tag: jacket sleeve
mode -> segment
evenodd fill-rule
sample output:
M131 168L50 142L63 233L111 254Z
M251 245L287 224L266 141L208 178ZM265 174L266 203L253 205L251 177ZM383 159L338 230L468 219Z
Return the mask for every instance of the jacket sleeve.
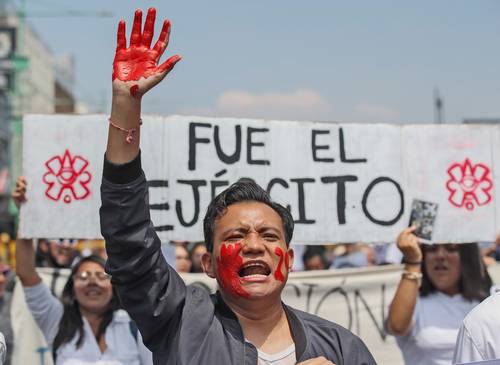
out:
M186 294L186 288L182 279L167 263L161 252L161 243L150 219L148 189L139 154L132 162L118 165L105 160L101 188L101 201L100 215L101 233L105 239L108 258L105 270L112 276L112 283L118 294L124 307L137 324L145 344L152 351L159 349L163 350L172 345L175 335L178 331Z

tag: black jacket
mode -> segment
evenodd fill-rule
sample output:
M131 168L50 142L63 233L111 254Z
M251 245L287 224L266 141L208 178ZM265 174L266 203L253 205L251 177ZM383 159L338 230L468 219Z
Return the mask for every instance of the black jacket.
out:
M219 294L211 295L197 286L186 286L180 276L166 262L161 252L159 239L150 220L147 183L138 156L134 161L123 165L115 165L105 161L101 189L102 205L100 211L101 230L106 242L108 257L106 270L112 275L112 284L117 290L125 308L136 322L146 345L152 351L155 364L210 365L242 364L257 365L257 350L252 344L245 342L242 330L235 315L224 302ZM297 362L321 356L325 357L337 365L371 365L376 364L369 351L361 340L343 327L315 316L284 305L296 349Z

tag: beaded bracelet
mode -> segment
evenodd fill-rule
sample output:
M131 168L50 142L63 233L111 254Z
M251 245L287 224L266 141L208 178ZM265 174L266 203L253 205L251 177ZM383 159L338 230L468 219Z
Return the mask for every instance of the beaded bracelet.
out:
M401 275L403 279L405 279L415 281L420 285L422 278L423 274L419 272L403 271L402 275Z
M110 125L119 130L123 132L127 133L125 140L129 145L133 140L134 139L133 134L134 133L136 132L138 128L136 128L126 129L119 126L112 121L111 118L108 118ZM139 128L142 124L142 119L139 119Z

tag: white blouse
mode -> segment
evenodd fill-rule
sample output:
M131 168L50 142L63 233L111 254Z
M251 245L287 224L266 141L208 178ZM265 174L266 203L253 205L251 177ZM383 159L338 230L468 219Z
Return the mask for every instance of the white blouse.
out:
M403 354L405 364L410 365L450 365L452 361L457 335L462 321L472 308L479 303L476 301L468 301L460 294L449 296L440 292L435 292L424 297L418 297L413 317L413 321L412 328L407 335L396 337L397 343Z
M151 352L144 346L139 331L136 339L130 328L130 318L124 310L119 310L114 313L112 321L106 329L105 338L107 348L102 354L89 324L85 317L82 317L83 321L84 337L80 348L75 347L78 339L78 334L70 341L60 346L56 353L56 365L148 365L153 364ZM35 286L23 288L28 306L34 318L46 339L47 343L51 346L57 334L60 321L63 315L63 304L53 296L47 286L42 282Z

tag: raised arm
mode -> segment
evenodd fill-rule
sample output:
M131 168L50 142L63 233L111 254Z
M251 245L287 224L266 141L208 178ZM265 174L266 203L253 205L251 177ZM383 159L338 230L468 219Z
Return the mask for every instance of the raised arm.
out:
M32 240L23 239L17 238L16 243L16 273L24 287L29 287L34 286L41 282L41 279L35 269L35 252ZM26 200L26 193L27 183L25 178L22 176L17 179L15 188L11 195L14 202L18 209L19 209Z
M145 343L151 351L160 348L170 348L165 342L171 341L178 329L186 291L184 283L174 270L168 266L161 252L161 243L150 220L148 190L145 177L142 171L139 153L141 99L144 94L162 80L181 57L174 55L158 66L158 62L167 45L170 31L170 24L166 19L156 45L150 48L154 30L155 10L149 9L144 29L141 34L142 15L140 9L136 11L129 48L126 47L125 24L122 20L118 27L118 43L114 62L113 81L113 99L101 193L102 205L100 211L101 232L105 239L108 256L106 270L112 275L112 283L118 292L124 307L137 324Z
M141 33L142 21L142 10L136 10L130 41L128 49L126 42L126 27L124 19L119 22L117 36L117 46L113 65L112 86L113 94L106 156L109 161L115 163L123 163L131 161L137 156L139 149L141 114L141 100L143 95L161 81L173 68L181 58L179 55L174 55L158 66L159 61L169 42L170 24L169 20L164 20L162 30L156 43L152 49L151 44L153 36L156 13L155 8L149 8L144 29Z
M25 295L25 300L32 315L45 337L48 343L51 344L57 332L59 322L63 313L63 309L62 305L58 299L52 295L49 289L42 281L35 269L35 253L32 240L22 239L18 238L16 241L16 272L23 286ZM21 176L17 179L15 188L11 195L18 209L26 200L27 183L25 178Z
M412 329L412 320L419 292L419 286L420 280L416 279L421 276L422 253L418 239L413 233L416 228L411 227L404 230L399 236L397 242L398 248L403 252L405 264L404 272L397 289L390 307L387 321L387 325L389 332L395 335L405 335Z

